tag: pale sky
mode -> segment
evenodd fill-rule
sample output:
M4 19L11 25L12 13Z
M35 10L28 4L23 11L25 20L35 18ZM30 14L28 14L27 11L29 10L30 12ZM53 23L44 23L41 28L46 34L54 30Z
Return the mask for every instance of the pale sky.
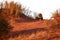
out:
M53 12L58 9L60 8L60 0L13 0L12 1L20 3L24 6L28 8L33 11L37 12L37 14L40 13L42 13L44 19L50 19L50 17L51 17ZM5 0L0 0L0 1L4 1ZM32 13L33 17L34 15L33 14L35 13ZM11 0L7 0L10 2Z

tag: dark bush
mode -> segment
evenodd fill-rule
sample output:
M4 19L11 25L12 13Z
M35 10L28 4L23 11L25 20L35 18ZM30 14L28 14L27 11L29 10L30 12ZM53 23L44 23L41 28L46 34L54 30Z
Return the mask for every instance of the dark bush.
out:
M8 23L3 17L0 17L0 40L3 40L8 33L9 33L12 28Z

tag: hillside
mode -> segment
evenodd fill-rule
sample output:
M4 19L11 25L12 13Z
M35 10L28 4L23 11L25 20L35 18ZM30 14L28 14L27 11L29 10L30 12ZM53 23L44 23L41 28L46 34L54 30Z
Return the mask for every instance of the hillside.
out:
M55 40L60 39L60 18L59 20L60 17L59 17L55 19L45 20L47 19L39 20L41 19L37 20L36 20L26 17L20 17L16 18L18 17L9 16L7 17L6 15L2 14L3 18L4 16L8 22L13 28L9 34L9 36L8 34L9 40Z
M18 40L16 39L21 40L55 40L60 39L60 26L55 27L57 26L53 26L53 24L57 25L58 23L58 21L54 19L52 20L53 19L47 20L35 20L31 19L33 20L26 18L28 19L18 18L11 18L11 20L9 20L10 25L14 26L13 27L13 31L12 29L11 33L9 33L12 38L9 38L9 40ZM51 26L52 26L52 27L51 28ZM16 37L16 38L15 39L15 37Z
M51 23L57 24L57 21L55 20L36 20L25 18L27 19L19 18L11 18L9 21L10 25L14 26L13 27L13 31L24 30L26 30L38 28L44 28L50 25L51 25Z
M42 14L39 15L37 16L36 19L33 19L34 18L24 15L24 13L23 13L25 9L22 8L21 5L19 5L13 2L9 3L7 1L5 2L6 5L5 5L5 8L3 8L4 5L1 3L1 8L0 8L0 17L5 19L4 20L6 20L8 22L9 25L8 26L11 26L13 29L9 31L9 33L6 36L3 35L2 37L0 37L0 38L2 38L3 40L60 40L60 14L58 13L58 11L55 12L51 19L47 20L47 19L43 19L43 17ZM5 39L3 39L4 37ZM28 9L27 12L28 12ZM52 18L54 18L52 19ZM5 24L4 22L3 22ZM0 25L2 25L0 24ZM3 6L2 5L3 5ZM26 11L25 11L26 12ZM1 26L2 27L2 26ZM1 30L0 30L1 31ZM4 31L5 31L5 30ZM2 31L3 32L3 31ZM1 39L0 39L1 40Z

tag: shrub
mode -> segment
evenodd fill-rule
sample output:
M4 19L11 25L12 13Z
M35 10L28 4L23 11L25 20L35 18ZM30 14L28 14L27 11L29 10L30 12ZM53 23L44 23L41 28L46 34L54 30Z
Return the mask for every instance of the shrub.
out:
M0 40L4 40L2 39L5 38L8 33L9 33L12 28L8 23L3 17L0 17Z

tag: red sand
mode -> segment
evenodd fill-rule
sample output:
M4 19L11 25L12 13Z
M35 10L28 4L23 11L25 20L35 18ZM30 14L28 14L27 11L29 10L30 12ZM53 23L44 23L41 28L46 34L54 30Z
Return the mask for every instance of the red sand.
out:
M56 20L36 20L36 21L32 21L32 20L30 21L30 19L27 19L27 20L24 19L21 19L21 18L12 18L9 20L10 25L12 25L13 29L12 31L30 30L29 29L35 29L35 28L44 28L44 27L48 27L51 23L54 23L57 24L57 21ZM15 22L15 20L18 20L21 21L18 23ZM27 21L27 20L29 20ZM29 21L29 22L28 21Z

